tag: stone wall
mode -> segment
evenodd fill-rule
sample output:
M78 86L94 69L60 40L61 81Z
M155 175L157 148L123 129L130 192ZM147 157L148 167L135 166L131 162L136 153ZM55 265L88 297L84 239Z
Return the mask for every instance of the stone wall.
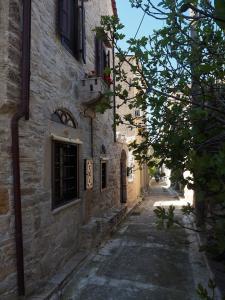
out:
M57 0L33 0L32 6L31 59L30 106L30 121L20 120L20 137L21 181L25 270L25 281L27 294L31 293L57 272L79 249L80 241L79 235L81 226L94 216L98 217L103 215L110 208L120 206L119 195L119 164L121 147L113 142L113 114L111 110L102 115L98 113L93 120L94 140L94 190L85 192L83 181L84 176L83 161L91 156L90 118L84 115L83 99L79 94L80 80L84 78L84 74L94 69L95 60L94 55L94 34L92 29L99 24L101 15L112 14L111 0L105 0L102 6L102 0L93 0L85 2L87 22L87 64L85 65L75 59L64 47L57 32ZM1 263L0 278L0 291L1 299L15 299L17 286L16 279L14 228L14 220L12 200L11 142L10 121L20 99L21 22L22 0L0 1L0 65L1 75L0 86L1 90L0 107L0 147L1 151L0 162L0 256ZM51 134L75 139L79 138L83 143L80 147L79 161L80 165L80 198L56 210L52 210L51 173ZM69 128L61 124L51 121L51 115L58 107L68 109L75 118L78 124L77 129ZM108 187L101 192L100 185L100 155L102 143L107 150L108 164Z
M16 293L16 276L15 253L14 222L12 194L12 182L11 159L11 134L10 129L11 123L11 118L15 110L19 100L20 92L20 72L21 34L21 1L17 0L11 0L9 1L0 1L0 74L1 78L0 83L0 164L0 266L0 298L4 299L3 295L12 294ZM7 299L13 299L10 295Z

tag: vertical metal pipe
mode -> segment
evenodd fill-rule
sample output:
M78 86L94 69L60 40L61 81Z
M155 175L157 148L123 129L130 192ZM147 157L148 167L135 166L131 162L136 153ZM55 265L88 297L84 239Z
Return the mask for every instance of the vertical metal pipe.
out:
M113 126L114 132L114 142L116 142L117 141L116 136L116 98L115 91L116 85L116 81L115 64L115 52L114 41L114 37L113 40L113 46L112 50L113 62L113 93L114 91L113 96L113 114L114 122Z
M31 25L31 0L23 0L23 21L22 44L22 49L21 72L21 100L17 111L12 118L11 123L12 149L12 158L13 180L14 209L15 213L15 233L16 253L17 273L18 295L23 297L25 294L24 271L23 237L22 224L21 196L20 173L20 164L19 141L19 121L23 116L27 121L29 118L29 109L30 75L30 47Z
M93 119L94 118L90 117L90 122L91 136L91 155L93 159L94 155L94 142L93 133L94 135L93 128Z
M21 296L25 294L24 275L24 267L23 244L22 222L21 203L21 199L20 176L20 172L19 149L18 123L19 119L25 114L19 113L13 117L11 125L12 137L12 157L13 179L13 190L14 200L15 222L15 234L16 252L17 274L18 294Z
M30 63L31 35L31 0L23 0L23 25L22 46L22 64L21 68L22 82L21 101L21 105L25 114L25 119L29 121L29 111L30 89Z

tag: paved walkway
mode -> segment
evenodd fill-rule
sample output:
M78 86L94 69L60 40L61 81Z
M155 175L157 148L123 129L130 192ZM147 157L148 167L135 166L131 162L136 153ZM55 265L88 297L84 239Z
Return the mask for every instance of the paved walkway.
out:
M199 299L196 294L195 289L198 282L204 283L209 276L203 260L198 251L194 234L188 234L184 229L158 230L155 225L154 204L158 202L163 206L163 201L167 205L169 201L175 201L176 205L179 205L173 194L167 189L159 184L155 184L150 193L149 197L138 206L121 226L117 233L100 248L97 254L91 256L78 272L74 276L70 283L65 289L63 293L62 299L67 300L128 300L132 299L143 300L195 300ZM179 206L177 210L179 212Z

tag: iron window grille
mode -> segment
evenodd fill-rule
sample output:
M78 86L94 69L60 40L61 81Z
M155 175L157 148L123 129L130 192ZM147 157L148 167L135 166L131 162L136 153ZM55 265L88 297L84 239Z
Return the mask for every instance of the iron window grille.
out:
M79 180L78 175L78 151L79 153L78 145L66 142L56 141L52 141L52 153L53 151L52 160L52 205L53 209L63 205L75 199L77 199L79 194L78 189Z

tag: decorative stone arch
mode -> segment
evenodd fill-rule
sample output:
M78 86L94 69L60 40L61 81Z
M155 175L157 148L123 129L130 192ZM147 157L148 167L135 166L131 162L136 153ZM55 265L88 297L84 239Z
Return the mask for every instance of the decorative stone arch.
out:
M76 121L72 113L68 110L64 108L59 108L55 110L53 114L52 112L51 119L52 121L60 123L66 126L72 127L73 128L77 128L78 126Z
M121 154L120 163L120 202L122 203L126 203L127 201L127 155L125 150L122 150Z

